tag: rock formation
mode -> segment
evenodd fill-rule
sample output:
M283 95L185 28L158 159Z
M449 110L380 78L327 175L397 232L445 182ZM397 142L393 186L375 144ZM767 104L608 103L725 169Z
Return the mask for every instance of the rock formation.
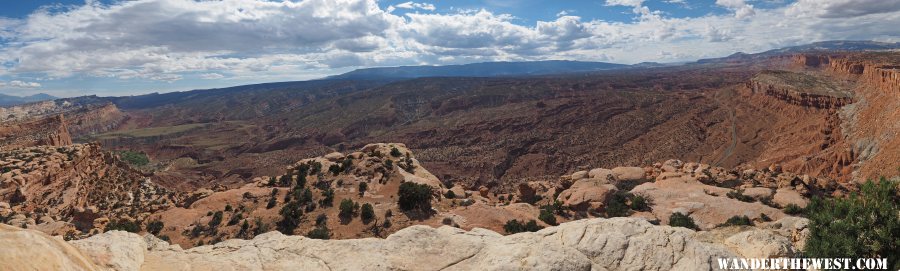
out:
M310 239L298 236L286 236L276 232L262 234L251 240L229 240L215 245L201 246L186 250L157 239L151 235L143 237L130 233L114 231L67 243L35 231L0 225L0 243L11 244L0 247L0 268L18 270L211 270L510 270L717 270L717 259L733 257L789 257L799 250L791 240L792 234L802 234L806 229L791 220L771 222L764 228L739 229L714 233L701 233L686 229L652 225L645 220L633 218L597 218L566 223L538 231L505 236L485 229L462 230L446 226L438 228L414 226L403 229L383 239L372 238L334 241Z

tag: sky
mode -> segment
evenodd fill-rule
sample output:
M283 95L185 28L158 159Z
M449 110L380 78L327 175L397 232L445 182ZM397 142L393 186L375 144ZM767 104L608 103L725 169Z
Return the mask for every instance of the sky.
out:
M187 0L46 0L0 0L0 94L23 96L42 92L61 97L89 95L116 96L231 86L254 83L316 79L360 68L405 65L441 65L493 61L575 60L630 64L648 61L678 62L729 55L736 52L754 52L827 40L866 40L900 42L900 1L868 0L568 0L564 1L512 0Z

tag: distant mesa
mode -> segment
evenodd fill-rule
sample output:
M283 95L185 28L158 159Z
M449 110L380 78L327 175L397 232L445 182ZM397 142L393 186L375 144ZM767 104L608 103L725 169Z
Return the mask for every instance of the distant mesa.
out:
M43 93L35 94L30 96L26 96L22 97L18 96L8 95L0 93L0 107L6 107L18 105L35 102L53 100L57 99L59 98Z

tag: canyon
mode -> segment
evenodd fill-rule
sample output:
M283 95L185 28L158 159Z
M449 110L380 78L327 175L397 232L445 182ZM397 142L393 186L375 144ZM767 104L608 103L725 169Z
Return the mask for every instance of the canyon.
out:
M900 55L895 51L809 51L777 54L742 55L675 66L596 71L590 73L511 77L359 78L264 84L224 89L125 97L79 97L0 108L0 201L0 223L0 242L15 245L0 247L0 267L15 269L118 270L277 270L299 268L314 270L467 270L486 267L493 270L561 270L712 269L716 257L770 258L803 255L809 220L795 212L815 198L842 198L858 191L862 181L900 175ZM675 213L690 218L692 226L677 225Z

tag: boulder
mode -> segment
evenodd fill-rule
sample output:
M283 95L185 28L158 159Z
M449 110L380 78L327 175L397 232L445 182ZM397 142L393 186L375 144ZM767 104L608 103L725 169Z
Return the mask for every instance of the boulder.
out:
M144 260L147 244L142 236L123 231L110 231L85 239L72 241L71 244L90 257L94 263L99 266L113 270L123 271L140 270Z
M557 198L563 205L579 211L585 211L589 209L597 209L603 207L611 197L618 189L613 185L609 184L605 181L598 179L582 179L577 181L568 189L561 192Z
M0 224L0 261L0 270L101 270L91 260L80 251L60 238L55 238L37 231L23 229L7 225Z
M739 233L727 238L724 243L738 253L747 258L769 258L790 257L794 255L794 251L793 246L789 239L783 236L778 235L770 231L756 229Z
M589 177L588 176L588 171L578 171L571 174L571 180L575 181Z
M615 178L613 171L608 169L600 168L596 168L591 170L588 172L588 177L590 178L606 180L612 182L616 179Z
M772 200L775 203L781 206L786 206L789 204L794 204L802 208L807 206L809 200L796 191L790 188L778 188Z
M751 188L747 188L743 190L743 195L751 197L757 200L759 200L772 197L773 193L772 189L763 187L755 187Z

